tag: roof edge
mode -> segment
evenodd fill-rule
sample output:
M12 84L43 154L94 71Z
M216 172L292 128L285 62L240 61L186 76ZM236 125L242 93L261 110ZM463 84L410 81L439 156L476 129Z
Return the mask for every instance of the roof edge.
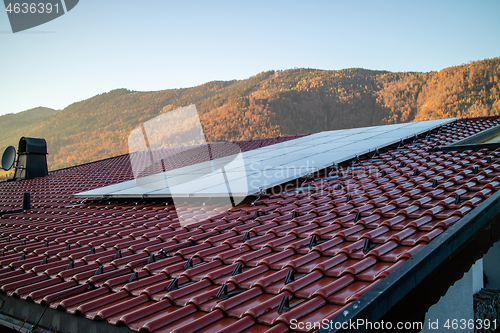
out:
M54 332L55 329L58 332L85 333L87 332L128 333L132 332L125 326L115 326L103 321L92 320L82 316L76 316L65 311L58 310L26 300L15 297L8 297L4 292L0 292L0 297L5 300L0 310L0 330L6 327L19 332L31 332L35 324L38 320L39 322L36 326L37 332Z
M500 132L500 125L497 125L485 130L484 130L458 141L452 143L444 147L453 147L467 145L477 144L488 139L493 137L499 134Z
M458 221L388 276L331 320L328 330L323 328L317 331L322 333L331 332L363 332L367 329L335 329L335 327L341 327L342 323L351 323L361 319L374 323L381 319L396 305L442 265L447 262L454 253L473 239L479 231L500 215L500 191L498 191Z

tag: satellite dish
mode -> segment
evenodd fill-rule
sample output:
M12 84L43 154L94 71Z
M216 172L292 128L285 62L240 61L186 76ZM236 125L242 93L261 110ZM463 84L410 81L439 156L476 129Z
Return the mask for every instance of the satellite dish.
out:
M15 161L16 153L16 149L12 146L8 146L5 150L2 156L1 164L1 168L5 170L7 170L11 169Z

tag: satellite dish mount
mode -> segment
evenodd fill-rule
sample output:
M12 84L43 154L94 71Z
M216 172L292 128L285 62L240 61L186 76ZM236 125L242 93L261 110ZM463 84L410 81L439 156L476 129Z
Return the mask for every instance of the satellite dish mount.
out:
M46 160L47 150L47 145L45 139L41 138L36 138L22 137L19 142L19 146L17 152L17 160L16 157L16 149L12 146L7 147L3 153L1 163L1 169L6 171L14 168L15 170L13 180L32 179L36 177L43 177L48 174L47 159Z

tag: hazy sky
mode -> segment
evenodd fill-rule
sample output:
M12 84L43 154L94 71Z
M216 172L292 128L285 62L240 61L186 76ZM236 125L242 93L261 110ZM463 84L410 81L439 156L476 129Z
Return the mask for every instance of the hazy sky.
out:
M0 114L17 112L38 106L60 109L74 102L117 88L145 91L194 86L213 80L244 79L263 71L301 67L324 69L337 69L357 67L395 71L434 71L475 60L500 56L500 0L450 1L262 1L80 0L79 4L68 13L50 22L23 32L12 34L6 11L0 11Z

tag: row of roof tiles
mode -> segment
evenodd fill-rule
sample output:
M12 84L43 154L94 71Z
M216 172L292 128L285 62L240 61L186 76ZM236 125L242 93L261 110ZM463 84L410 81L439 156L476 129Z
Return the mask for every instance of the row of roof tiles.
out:
M272 332L289 331L292 318L312 323L332 318L387 276L458 220L500 188L500 151L433 153L428 150L457 140L500 123L498 117L459 121L402 146L383 149L375 156L365 156L352 165L341 165L340 170L327 170L256 201L247 201L230 211L217 211L217 205L209 202L201 209L191 211L191 224L180 226L174 207L165 202L108 202L80 203L68 198L70 194L132 177L124 156L53 173L49 177L58 177L52 183L42 179L0 185L3 209L8 210L20 203L12 196L35 188L34 209L23 214L4 215L0 223L0 287L7 295L85 315L89 319L101 318L114 325L123 324L135 331L161 332L182 331ZM129 174L113 175L112 169L128 170ZM103 177L86 180L91 170ZM63 184L69 176L80 184Z

